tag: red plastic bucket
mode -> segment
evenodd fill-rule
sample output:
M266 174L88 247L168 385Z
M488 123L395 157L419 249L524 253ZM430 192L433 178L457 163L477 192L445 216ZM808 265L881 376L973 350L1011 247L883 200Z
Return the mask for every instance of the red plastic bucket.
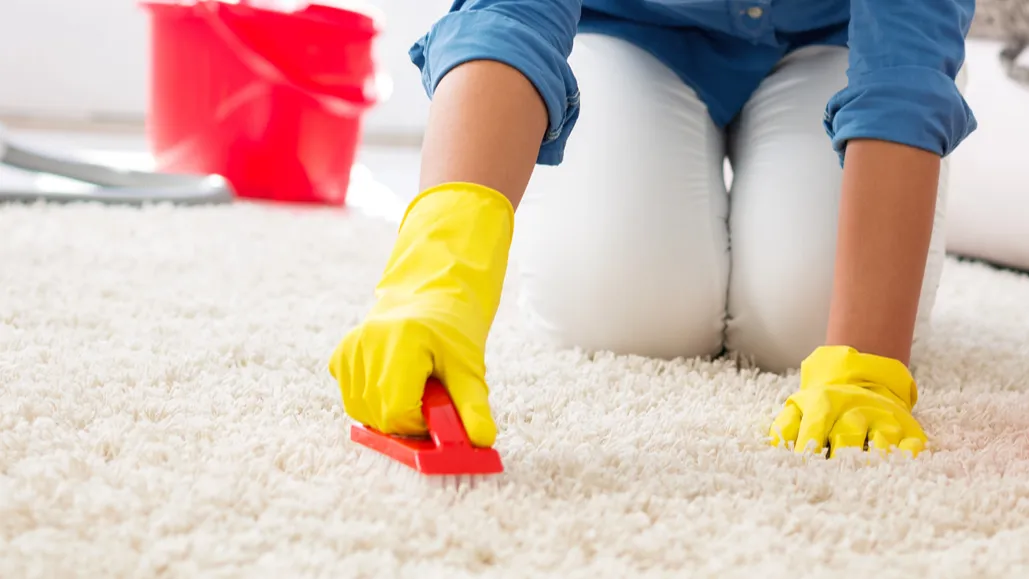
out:
M372 43L379 31L377 20L369 14L312 4L294 11L272 10L214 0L149 0L142 3L151 15L151 76L148 133L158 169L163 171L219 174L228 179L240 197L300 203L344 205L364 113L378 101Z

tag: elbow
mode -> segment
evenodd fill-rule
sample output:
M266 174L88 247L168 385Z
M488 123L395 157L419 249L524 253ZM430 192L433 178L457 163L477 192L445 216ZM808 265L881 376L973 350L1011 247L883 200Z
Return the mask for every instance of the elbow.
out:
M524 0L519 1L471 2L441 18L410 50L411 61L420 69L423 87L430 98L443 77L460 64L476 60L490 60L503 63L517 70L531 82L546 105L549 125L537 159L540 164L560 165L565 144L579 114L579 92L576 80L567 61L571 51L579 14L579 1Z
M945 157L955 150L964 139L977 129L977 121L953 77L938 69L922 67L903 66L881 69L852 78L849 86L838 93L829 101L825 111L824 126L843 164L847 142L853 139L872 139L892 142L918 148Z

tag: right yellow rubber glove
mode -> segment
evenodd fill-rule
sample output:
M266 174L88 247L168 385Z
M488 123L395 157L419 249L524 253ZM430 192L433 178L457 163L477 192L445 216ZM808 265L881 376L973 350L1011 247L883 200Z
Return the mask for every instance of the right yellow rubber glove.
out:
M485 343L499 304L512 239L514 212L509 200L493 189L469 183L448 183L423 191L408 206L384 274L376 288L376 302L364 321L345 336L332 355L329 365L330 374L338 381L346 413L355 420L387 434L423 435L426 431L420 405L425 383L432 374L447 387L473 445L484 447L494 445L497 429L490 410L485 373Z
M828 444L831 458L842 448L864 448L866 442L870 450L886 453L895 448L917 454L924 449L928 438L911 412L918 398L917 386L908 368L899 360L863 353L847 346L823 346L816 349L801 365L800 389L787 399L782 410L773 423L769 432L772 446L793 442L797 453L814 452L821 454Z

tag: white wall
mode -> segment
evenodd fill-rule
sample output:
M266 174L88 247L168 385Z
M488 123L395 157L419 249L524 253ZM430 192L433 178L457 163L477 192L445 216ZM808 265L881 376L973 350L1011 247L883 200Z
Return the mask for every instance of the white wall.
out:
M142 114L145 104L145 81L147 54L146 19L133 0L1 0L0 8L0 110L53 115L83 115L89 113L117 116L134 116Z
M148 64L148 25L146 13L138 6L137 0L0 0L0 114L142 119L146 109ZM421 88L417 70L408 60L407 49L450 5L450 0L367 0L386 14L386 29L377 46L380 61L393 80L394 90L390 100L376 108L368 117L367 131L397 133L421 132L429 105Z
M433 22L446 13L453 0L373 0L374 4L386 13L386 27L377 49L380 61L393 81L393 94L388 102L369 115L369 131L379 130L392 133L422 132L428 114L429 102L425 95L418 70L409 60L408 51L411 45L426 32Z

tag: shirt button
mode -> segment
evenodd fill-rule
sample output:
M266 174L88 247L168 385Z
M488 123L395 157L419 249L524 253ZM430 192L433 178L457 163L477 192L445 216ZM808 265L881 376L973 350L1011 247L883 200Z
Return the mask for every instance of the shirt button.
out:
M753 19L758 19L762 17L763 13L763 8L756 6L754 6L749 8L746 12L749 17Z

